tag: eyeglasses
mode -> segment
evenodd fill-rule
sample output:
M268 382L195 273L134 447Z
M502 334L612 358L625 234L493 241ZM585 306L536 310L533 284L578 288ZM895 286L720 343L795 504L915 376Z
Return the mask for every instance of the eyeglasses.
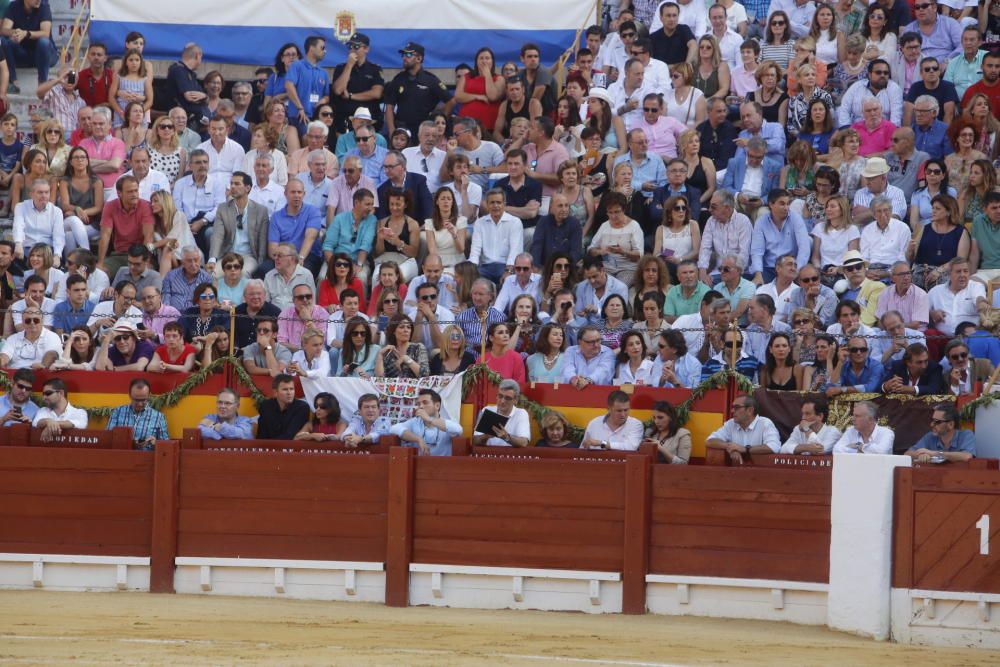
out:
M37 324L41 323L42 320L39 318L23 318L23 320L22 320L24 324Z
M868 349L867 347L850 347L849 350L850 353L867 353Z
M893 272L892 277L901 277L912 276L912 271L900 271L902 272L894 273Z
M47 390L43 390L42 395L46 397L58 392L56 391L58 390L53 390L49 389Z
M128 340L131 336L130 334L122 334L114 337L113 340L116 344L117 343Z
M596 339L592 339L588 340L580 339L580 342L583 343L590 345L598 344L602 341L601 337Z
M224 270L243 269L242 265L235 263L232 263L224 265Z
M52 129L48 129L44 132L47 134L52 134L61 135L62 133L61 131L57 129L51 128Z
M314 405L314 411L325 410L330 410L329 406L328 406L324 404L318 404Z
M962 352L960 353L950 354L948 359L955 361L963 360L968 358L969 354L968 352Z
M864 266L861 262L857 264L853 264L849 266L844 266L844 270L848 272L853 272L863 270Z
M204 300L211 300L216 298L216 294L206 292L199 295L199 299Z
M32 386L30 385L26 385L18 383L19 384L15 384L16 388L26 391L30 391L32 390Z
M934 3L922 3L920 4L914 4L913 7L914 10L922 10L934 6Z
M732 266L724 266L719 269L723 273L727 273L738 270L737 269L737 268Z
M384 163L383 165L383 169L388 170L398 166L402 163L391 163L393 164L388 163Z
M301 301L311 300L314 296L312 294L299 294L292 297L296 300Z
M370 140L374 140L372 136L368 136L364 137L356 137L356 141L359 142L366 142Z
M515 266L514 269L515 272L520 272L518 273L525 272L529 272L531 271L531 267L519 267Z
M798 325L806 324L811 322L813 321L807 318L798 318L800 319L795 319L793 320L793 324Z
M356 330L351 332L351 337L365 337L366 335L366 331L364 330Z
M673 79L677 79L682 78L682 75L679 73L673 73L670 78Z
M786 22L782 20L775 20L777 21L772 21L770 25L773 26L782 26L786 25Z
M800 277L799 279L800 283L807 284L814 283L819 281L819 276L812 276L810 277Z
M497 393L497 401L504 400L502 401L512 402L516 400L516 395L510 394L505 394Z
M266 85L269 79L265 78L257 78L259 79L255 79L256 86L257 85Z
M939 66L933 66L931 67L926 67L921 70L925 73L927 73L935 72L939 71Z

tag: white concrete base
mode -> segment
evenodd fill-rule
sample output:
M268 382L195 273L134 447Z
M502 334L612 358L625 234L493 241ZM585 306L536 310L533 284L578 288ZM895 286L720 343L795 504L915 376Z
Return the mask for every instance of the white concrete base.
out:
M802 582L659 575L647 575L646 606L650 613L674 616L695 616L780 621L809 625L825 625L827 612L827 585Z
M409 600L411 605L485 609L518 609L552 611L576 611L588 613L622 613L622 586L619 573L578 571L422 564L410 564Z
M892 593L892 639L897 642L910 644L991 649L1000 651L1000 594L959 593L936 591L924 591L893 588Z
M150 559L141 557L1 553L0 558L0 589L23 589L40 588L59 591L149 591Z
M285 597L298 599L375 602L384 603L385 576L382 563L263 559L201 558L179 557L175 559L174 587L177 593L266 597Z

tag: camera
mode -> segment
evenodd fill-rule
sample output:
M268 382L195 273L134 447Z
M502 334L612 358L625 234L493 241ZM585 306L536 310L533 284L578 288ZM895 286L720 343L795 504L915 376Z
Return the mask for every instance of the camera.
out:
M77 81L77 72L74 70L70 70L67 74L66 81L68 84L75 85Z
M573 304L568 301L564 301L559 307L563 310L567 310L571 308Z

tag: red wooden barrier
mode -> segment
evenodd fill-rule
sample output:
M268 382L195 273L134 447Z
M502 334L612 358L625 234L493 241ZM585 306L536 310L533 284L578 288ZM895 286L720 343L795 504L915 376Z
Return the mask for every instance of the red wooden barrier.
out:
M1000 529L1000 475L994 470L961 469L940 466L912 469L900 468L895 471L894 570L893 587L941 591L989 593L1000 593L1000 540L995 539Z
M320 457L291 453L253 453L184 450L180 451L177 556L375 561L384 563L386 550L387 460L385 455Z
M521 448L511 447L481 446L473 446L469 438L462 437L452 440L453 456L466 457L507 459L520 457L529 459L568 460L590 460L623 461L632 456L639 455L654 456L656 452L656 446L649 444L644 444L636 451L625 451L566 448L528 447Z
M88 555L149 556L151 543L153 479L154 460L152 452L98 450L82 451L73 449L38 447L0 447L0 552Z
M0 446L20 446L66 448L101 449L113 449L128 450L133 448L133 430L128 427L117 427L111 430L97 429L64 429L61 434L51 441L43 442L41 436L43 432L41 428L33 428L25 424L3 429L0 439Z
M388 454L391 447L399 445L399 437L392 435L381 436L377 444L351 448L341 442L331 441L320 442L305 440L235 440L231 439L217 440L203 438L198 428L184 429L182 437L182 447L186 450L206 450L248 453L259 452L272 452L318 454L328 454L339 453L364 455L371 454Z
M658 574L689 575L827 582L829 569L831 476L829 470L800 470L793 474L762 468L722 468L661 465L653 468L649 571Z

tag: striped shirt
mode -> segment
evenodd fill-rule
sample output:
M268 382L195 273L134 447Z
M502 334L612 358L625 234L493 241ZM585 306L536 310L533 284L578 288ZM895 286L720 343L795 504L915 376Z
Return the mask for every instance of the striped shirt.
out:
M118 427L131 427L133 431L133 442L137 443L137 448L148 451L154 448L153 444L144 442L149 436L161 441L169 438L165 418L163 414L147 405L143 410L137 413L131 404L115 408L112 412L107 426L108 430Z
M467 349L477 354L480 352L482 343L485 333L483 323L480 316L473 306L458 314L456 321L465 334ZM505 315L491 305L487 312L485 326L486 330L491 323L507 321Z

